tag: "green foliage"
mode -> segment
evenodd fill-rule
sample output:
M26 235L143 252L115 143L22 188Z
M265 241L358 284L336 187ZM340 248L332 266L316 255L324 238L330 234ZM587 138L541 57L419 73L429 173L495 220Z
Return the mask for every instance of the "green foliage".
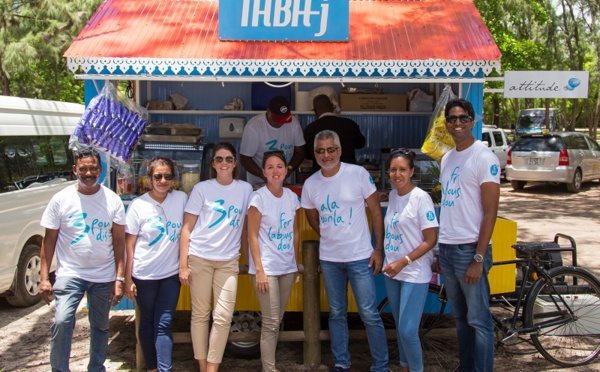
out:
M599 103L598 94L600 82L599 70L600 42L600 16L600 0L473 0L494 38L502 54L502 67L503 71L552 70L560 71L575 70L585 70L590 72L588 100L556 99L550 100L550 106L562 108L564 121L568 123L574 118L578 127L588 126L593 121L596 128L598 124L598 115L596 111ZM545 99L504 99L502 94L494 93L484 96L484 121L507 128L515 122L520 109L545 106ZM488 82L485 88L502 88L502 82Z
M0 94L45 99L76 102L83 102L83 83L75 80L73 74L67 70L63 54L99 5L102 0L0 0L0 69L2 83L0 87Z

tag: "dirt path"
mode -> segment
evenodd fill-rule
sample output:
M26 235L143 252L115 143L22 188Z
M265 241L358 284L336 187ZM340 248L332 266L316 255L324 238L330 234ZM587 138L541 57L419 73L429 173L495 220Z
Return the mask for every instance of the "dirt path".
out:
M536 185L519 192L513 191L507 183L503 184L501 190L500 216L517 221L519 240L528 241L534 240L551 241L555 233L560 232L573 236L577 242L579 255L579 264L600 276L600 245L598 239L600 228L600 183L595 182L585 184L582 192L575 195L564 192L562 186ZM0 371L49 371L49 330L53 316L53 306L39 305L24 309L12 308L0 300ZM115 311L111 313L110 326L109 358L106 365L108 371L126 371L133 370L135 358L134 311ZM518 347L510 346L509 351L499 350L496 355L496 371L504 372L520 370L527 371L561 371L546 361L530 347L522 344ZM89 336L89 326L86 313L80 310L77 314L77 325L74 333L71 365L72 371L85 371L88 360ZM302 343L281 343L278 352L278 368L284 371L305 371L302 365ZM195 371L195 364L190 343L174 347L174 371ZM354 372L368 371L370 360L367 343L363 341L350 342ZM233 372L260 371L260 361L236 359L227 354L220 370ZM425 357L427 371L444 371L435 362L436 354L427 349ZM322 343L322 364L331 366L332 360L328 342ZM453 347L456 338L450 333L436 341L444 348ZM569 371L600 371L600 361L590 365L573 369ZM399 371L396 356L392 355L393 364L389 367L393 371ZM524 354L515 354L516 349Z

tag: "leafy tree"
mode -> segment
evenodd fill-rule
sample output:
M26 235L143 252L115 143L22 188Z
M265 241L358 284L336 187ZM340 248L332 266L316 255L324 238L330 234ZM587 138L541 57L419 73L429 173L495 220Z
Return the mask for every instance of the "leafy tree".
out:
M62 56L64 52L80 31L102 0L0 0L0 72L1 84L0 93L4 95L15 95L27 97L79 102L83 100L83 85L81 81L76 81L66 67L66 62Z

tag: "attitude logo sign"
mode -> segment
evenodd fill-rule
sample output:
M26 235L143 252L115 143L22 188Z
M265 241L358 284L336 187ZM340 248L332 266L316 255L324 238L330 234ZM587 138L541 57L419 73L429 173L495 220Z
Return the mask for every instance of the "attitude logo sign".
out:
M588 98L588 93L589 71L506 71L504 78L504 98Z

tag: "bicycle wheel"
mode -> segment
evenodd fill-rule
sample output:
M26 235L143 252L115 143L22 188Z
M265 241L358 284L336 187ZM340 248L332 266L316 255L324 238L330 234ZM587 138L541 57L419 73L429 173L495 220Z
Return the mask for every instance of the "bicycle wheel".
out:
M572 267L558 267L547 272L551 280L547 281L542 278L535 282L527 295L524 311L524 328L537 327L541 329L536 333L530 335L535 347L546 359L560 366L567 367L582 365L593 361L600 352L600 282L591 274L583 269Z

